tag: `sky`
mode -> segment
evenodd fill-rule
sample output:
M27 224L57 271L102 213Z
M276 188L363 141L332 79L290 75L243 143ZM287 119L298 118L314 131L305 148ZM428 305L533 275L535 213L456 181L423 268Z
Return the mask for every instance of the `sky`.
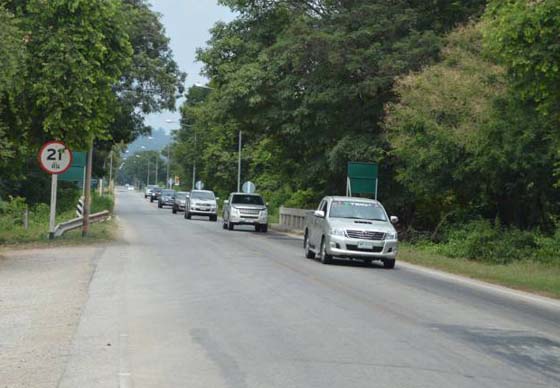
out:
M196 83L206 84L207 80L199 74L202 68L201 64L196 62L196 49L205 46L210 37L209 29L218 21L229 22L234 16L229 8L218 5L216 0L151 0L152 9L161 14L161 20L166 30L166 34L170 39L170 43L175 59L181 70L187 73L186 88ZM146 123L155 128L162 128L168 131L178 128L180 116L179 111L173 112L164 111L158 114L153 114L146 117ZM174 123L167 123L166 120L172 120ZM179 108L179 101L176 108Z

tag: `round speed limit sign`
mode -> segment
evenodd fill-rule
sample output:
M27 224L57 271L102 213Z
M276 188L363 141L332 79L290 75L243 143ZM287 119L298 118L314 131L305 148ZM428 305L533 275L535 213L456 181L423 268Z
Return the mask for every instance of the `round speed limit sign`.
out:
M40 167L49 174L62 174L71 167L73 159L72 152L67 148L63 142L57 141L49 141L42 146L39 152L38 157Z

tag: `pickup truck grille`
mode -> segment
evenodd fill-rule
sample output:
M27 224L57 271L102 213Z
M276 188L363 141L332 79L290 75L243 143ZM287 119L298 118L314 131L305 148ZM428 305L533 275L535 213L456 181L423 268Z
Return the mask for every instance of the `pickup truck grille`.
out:
M252 216L250 215L255 216L255 215L258 216L260 212L260 210L258 209L239 209L240 213L242 216L247 215Z
M347 229L346 233L349 238L359 239L366 240L370 240L379 241L384 240L386 234L382 232L370 231L348 230Z

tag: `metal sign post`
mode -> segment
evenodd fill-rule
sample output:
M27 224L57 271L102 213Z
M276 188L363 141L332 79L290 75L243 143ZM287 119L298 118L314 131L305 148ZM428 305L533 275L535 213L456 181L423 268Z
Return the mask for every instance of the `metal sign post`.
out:
M51 192L50 205L49 228L49 239L54 239L54 234L56 218L56 210L57 190L58 174L62 174L71 167L73 160L72 152L61 141L49 141L42 146L37 156L41 169L51 175Z
M56 208L57 194L57 190L58 174L51 174L51 191L50 206L49 229L49 239L54 239L54 235L56 223Z

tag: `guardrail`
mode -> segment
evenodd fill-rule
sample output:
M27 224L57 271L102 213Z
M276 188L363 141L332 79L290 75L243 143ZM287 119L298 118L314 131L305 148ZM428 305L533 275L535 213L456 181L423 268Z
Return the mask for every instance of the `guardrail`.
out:
M288 208L281 206L279 210L279 225L284 228L289 229L303 230L305 225L305 219L306 215L312 212L312 210L304 209Z
M77 229L81 227L83 223L83 217L78 217L76 218L56 225L54 233L54 237L60 237L65 233L71 230ZM110 212L107 210L100 212L96 213L89 216L89 223L101 222L106 220L110 218Z

